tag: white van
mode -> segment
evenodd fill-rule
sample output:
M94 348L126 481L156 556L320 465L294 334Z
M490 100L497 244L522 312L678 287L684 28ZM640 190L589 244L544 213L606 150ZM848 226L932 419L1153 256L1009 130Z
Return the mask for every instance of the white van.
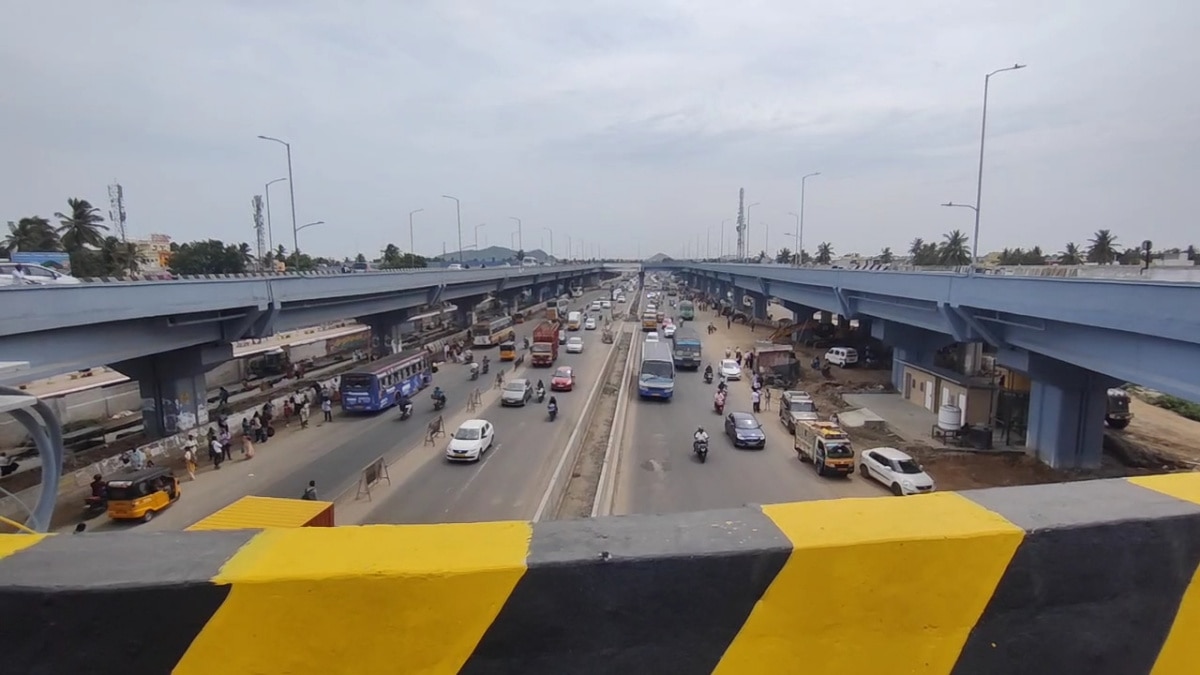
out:
M828 350L825 355L824 359L828 364L838 366L843 368L854 365L858 362L858 355L856 350L852 348L836 347Z

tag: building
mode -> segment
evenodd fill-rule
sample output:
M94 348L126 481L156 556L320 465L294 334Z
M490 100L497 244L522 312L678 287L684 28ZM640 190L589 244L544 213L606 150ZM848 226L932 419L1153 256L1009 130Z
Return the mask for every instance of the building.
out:
M170 236L163 234L151 234L148 239L132 241L136 248L140 266L143 271L162 271L168 269L170 263L171 251L170 246L172 241Z

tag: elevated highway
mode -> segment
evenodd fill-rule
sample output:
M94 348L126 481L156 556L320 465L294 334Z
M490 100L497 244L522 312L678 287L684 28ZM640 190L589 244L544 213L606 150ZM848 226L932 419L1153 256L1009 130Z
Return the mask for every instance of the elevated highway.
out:
M870 323L872 335L890 344L896 350L892 384L903 391L902 363L931 367L936 350L950 343L985 343L995 350L998 363L1029 375L1033 383L1029 415L1029 446L1054 467L1094 466L1099 463L1107 388L1129 381L1196 402L1200 397L1200 315L1200 283L1096 278L982 274L971 276L954 272L860 271L745 264L715 264L671 261L644 265L644 269L670 271L685 275L693 286L720 298L732 292L736 306L747 302L757 316L765 317L767 302L774 297L799 316L825 312Z

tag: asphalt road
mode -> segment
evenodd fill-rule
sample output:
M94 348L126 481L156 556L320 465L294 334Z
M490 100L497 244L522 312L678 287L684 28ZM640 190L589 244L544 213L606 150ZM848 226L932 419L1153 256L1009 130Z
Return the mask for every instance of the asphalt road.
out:
M496 426L496 445L476 463L449 463L445 458L446 437L433 446L416 447L390 470L393 484L400 483L368 515L364 523L432 523L501 520L530 520L538 509L569 440L585 411L585 404L599 378L611 345L602 343L600 330L580 331L569 336L584 336L585 348L583 354L566 354L561 346L556 366L571 365L576 373L575 391L554 393L559 404L559 415L555 422L549 423L545 404L537 405L536 399L522 408L502 408L497 401L469 415L465 413L446 418L448 436L462 421L471 417L487 419ZM553 369L527 368L517 374L535 382L542 378L548 390ZM570 466L565 467L562 479L569 477Z
M673 399L669 402L641 401L635 391L630 394L612 514L668 513L784 502L859 496L888 496L880 486L856 475L850 479L818 477L810 464L801 464L792 448L792 437L778 420L778 394L759 416L768 440L763 450L736 449L724 433L723 417L713 411L712 400L717 386L703 383L703 365L699 371L678 371ZM694 327L702 338L702 359L716 367L729 341L723 328L710 337L705 332L710 313L698 313ZM725 413L751 410L749 380L731 383ZM700 426L710 434L710 449L706 464L701 464L692 451L692 434Z

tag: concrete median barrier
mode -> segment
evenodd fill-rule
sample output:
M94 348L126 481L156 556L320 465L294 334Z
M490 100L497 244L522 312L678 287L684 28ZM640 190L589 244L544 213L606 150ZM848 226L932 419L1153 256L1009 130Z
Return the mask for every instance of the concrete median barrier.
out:
M559 521L319 528L262 531L0 537L0 612L5 617L3 671L18 673L641 673L880 673L1193 674L1200 659L1200 473L1152 477L947 493L904 498L846 499L669 515Z

